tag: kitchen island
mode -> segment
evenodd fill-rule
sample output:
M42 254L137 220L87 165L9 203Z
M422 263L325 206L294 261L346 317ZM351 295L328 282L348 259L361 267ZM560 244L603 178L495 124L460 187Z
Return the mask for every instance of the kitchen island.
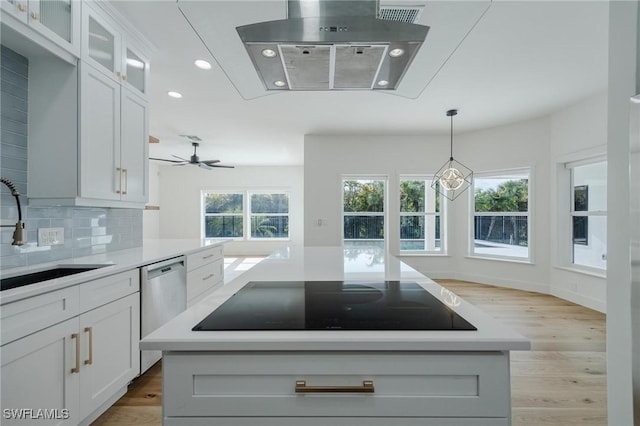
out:
M509 350L529 350L528 340L398 260L375 248L287 247L275 252L261 263L143 339L140 349L163 350L163 425L355 426L360 425L451 425L498 426L511 424ZM414 282L471 324L476 330L355 330L351 329L196 331L191 330L248 284L263 282L321 281L356 283Z

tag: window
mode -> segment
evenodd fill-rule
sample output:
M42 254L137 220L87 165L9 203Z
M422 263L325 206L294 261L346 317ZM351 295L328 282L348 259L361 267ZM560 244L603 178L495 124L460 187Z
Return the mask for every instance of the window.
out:
M244 234L243 231L243 193L204 193L204 234L205 238L242 238Z
M345 247L367 245L385 248L385 180L377 179L343 179L343 243Z
M443 253L443 228L441 211L442 199L439 193L430 187L432 178L422 177L400 177L400 252L430 252Z
M474 178L474 214L472 255L476 255L503 258L529 259L529 233L530 224L529 217L530 208L529 197L529 170L522 170L479 175Z
M590 163L578 162L565 165L570 170L571 182L570 192L571 196L570 212L572 231L572 246L571 260L572 264L581 267L601 269L606 269L606 248L607 240L606 213L607 197L606 193L607 179L607 161L599 161Z
M262 238L288 238L289 234L289 199L288 194L280 193L263 193L259 194L251 194L250 219L251 217L251 238L255 239Z
M256 240L273 239L289 239L289 194L284 192L260 192L245 191L241 192L219 193L203 192L204 216L204 238L226 238Z

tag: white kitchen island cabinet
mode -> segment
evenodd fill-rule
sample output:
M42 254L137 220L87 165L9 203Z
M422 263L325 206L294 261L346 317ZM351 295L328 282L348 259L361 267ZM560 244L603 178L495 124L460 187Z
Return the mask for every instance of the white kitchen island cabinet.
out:
M261 263L142 340L142 349L163 349L163 425L270 426L320 426L409 425L506 426L511 424L509 351L529 349L529 341L391 256L382 255L373 248L345 251L341 248L288 248L276 252ZM472 330L296 330L191 331L193 327L251 281L342 281L365 283L376 281L400 281L417 283L478 329Z

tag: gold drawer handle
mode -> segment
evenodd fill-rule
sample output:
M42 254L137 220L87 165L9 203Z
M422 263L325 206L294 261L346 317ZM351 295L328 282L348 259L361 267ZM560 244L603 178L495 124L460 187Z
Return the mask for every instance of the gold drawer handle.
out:
M215 256L215 254L208 254L210 255L203 256L202 259L205 260L207 259Z
M302 381L296 381L295 388L295 393L374 393L375 390L373 381L363 381L361 386L307 386L306 381L300 380Z
M202 278L203 281L207 280L213 277L214 277L215 274L210 274Z

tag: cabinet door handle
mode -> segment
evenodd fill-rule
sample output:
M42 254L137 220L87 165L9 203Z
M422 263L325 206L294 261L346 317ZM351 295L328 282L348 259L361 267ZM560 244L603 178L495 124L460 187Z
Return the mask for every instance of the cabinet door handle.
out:
M37 12L32 11L31 14L31 18L34 20L38 20L39 16Z
M128 170L124 168L123 167L122 171L124 178L124 189L122 192L123 195L126 195L128 191Z
M210 278L214 277L215 274L211 273L213 274L210 274L202 278L203 281L210 279Z
M93 361L93 338L92 327L85 327L83 331L89 334L89 355L88 359L84 361L85 366L86 365L92 365Z
M305 381L301 380L295 382L295 392L298 393L374 393L375 390L373 381L363 381L361 386L307 386Z
M75 367L71 368L71 373L79 373L80 371L80 348L79 335L78 333L75 333L71 334L71 339L75 339L76 341L75 362Z
M24 4L20 3L18 3L17 7L20 12L25 12L26 10L26 6Z
M122 80L125 81L127 80L127 76L126 75L122 75Z
M119 180L119 182L117 186L119 188L114 191L118 194L121 194L122 184L122 175L121 168L116 168L116 170Z

